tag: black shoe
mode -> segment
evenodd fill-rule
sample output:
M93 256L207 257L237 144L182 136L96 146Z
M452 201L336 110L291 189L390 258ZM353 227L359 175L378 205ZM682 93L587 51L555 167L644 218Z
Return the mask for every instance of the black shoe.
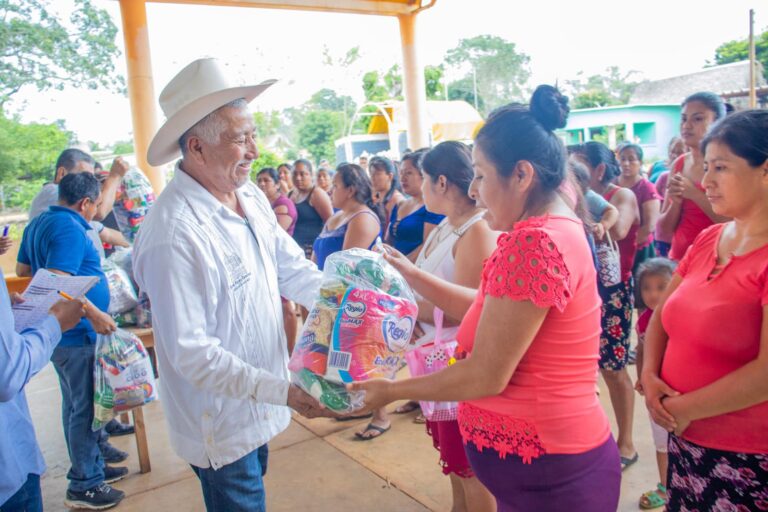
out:
M103 483L85 491L67 491L64 503L67 507L94 510L103 510L111 508L115 506L125 497L125 493L113 488Z
M104 468L104 483L110 484L118 481L124 478L129 472L127 467L116 467L105 465Z
M100 451L103 459L105 463L117 463L122 462L128 458L128 453L120 450L115 447L107 442L100 446Z
M121 423L115 419L112 419L105 427L105 431L111 436L117 437L132 434L136 431L133 425L125 425Z

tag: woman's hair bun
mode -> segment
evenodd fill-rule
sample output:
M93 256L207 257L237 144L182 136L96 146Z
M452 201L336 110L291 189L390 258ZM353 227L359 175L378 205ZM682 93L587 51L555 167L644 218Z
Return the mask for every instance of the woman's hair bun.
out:
M566 126L568 114L570 110L567 97L560 93L558 89L549 85L539 85L532 95L529 108L532 116L548 131L552 131Z

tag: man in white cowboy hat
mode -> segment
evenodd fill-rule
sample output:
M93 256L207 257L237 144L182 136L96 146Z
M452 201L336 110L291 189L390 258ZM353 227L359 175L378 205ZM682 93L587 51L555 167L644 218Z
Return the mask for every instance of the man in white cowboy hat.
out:
M251 164L258 156L252 117L247 104L275 82L271 80L257 85L237 87L230 84L216 59L197 59L172 78L160 95L160 105L168 118L149 145L148 162L159 166L181 155L173 177L144 221L134 248L133 261L136 280L151 300L160 376L160 392L174 451L191 465L199 479L208 511L265 510L265 496L262 477L266 470L267 442L290 424L290 407L306 416L331 415L312 398L288 382L287 347L283 326L281 296L309 307L321 281L321 274L289 235L280 227L265 196L250 180Z

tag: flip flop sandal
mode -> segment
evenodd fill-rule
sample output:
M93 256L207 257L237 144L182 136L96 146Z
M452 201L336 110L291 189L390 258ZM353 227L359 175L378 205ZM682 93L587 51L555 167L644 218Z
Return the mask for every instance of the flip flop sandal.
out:
M424 415L420 413L412 420L413 423L418 424L425 424L427 420L426 419Z
M632 458L620 456L621 466L621 471L625 470L629 467L637 462L639 458L639 453L636 452L634 456Z
M371 418L373 414L374 413L368 413L368 414L353 416L344 416L335 418L336 421L340 422L344 422L357 420Z
M379 437L391 429L391 425L387 427L380 427L369 423L363 432L356 432L354 440L359 441L369 441ZM370 436L365 436L365 432L372 431L378 432L377 434Z
M665 506L667 500L660 493L666 494L666 487L659 482L656 489L648 491L642 494L639 500L639 508L645 510L649 510Z
M420 409L420 406L418 402L409 401L402 405L396 408L391 412L394 414L407 414L415 410Z

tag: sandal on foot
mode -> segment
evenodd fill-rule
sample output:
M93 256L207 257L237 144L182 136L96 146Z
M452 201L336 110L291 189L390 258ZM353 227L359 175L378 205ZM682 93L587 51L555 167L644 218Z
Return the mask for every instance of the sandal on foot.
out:
M634 456L632 457L626 457L620 456L621 466L621 471L625 470L629 467L637 462L639 458L639 453L636 452Z
M407 414L415 410L420 409L420 406L418 402L410 401L404 404L397 407L393 410L393 414Z
M391 429L391 425L384 427L380 427L373 424L369 423L366 427L363 432L355 432L355 440L360 441L369 441L379 437ZM376 434L368 436L364 435L370 431L377 432Z
M335 418L335 420L339 422L343 422L364 419L371 418L373 414L372 413L368 413L368 414L352 416L343 416Z
M656 489L648 491L642 494L639 500L639 508L645 510L649 510L662 507L666 505L666 487L659 482Z
M420 413L411 421L416 424L425 424L427 420L426 420L425 416L421 413Z

